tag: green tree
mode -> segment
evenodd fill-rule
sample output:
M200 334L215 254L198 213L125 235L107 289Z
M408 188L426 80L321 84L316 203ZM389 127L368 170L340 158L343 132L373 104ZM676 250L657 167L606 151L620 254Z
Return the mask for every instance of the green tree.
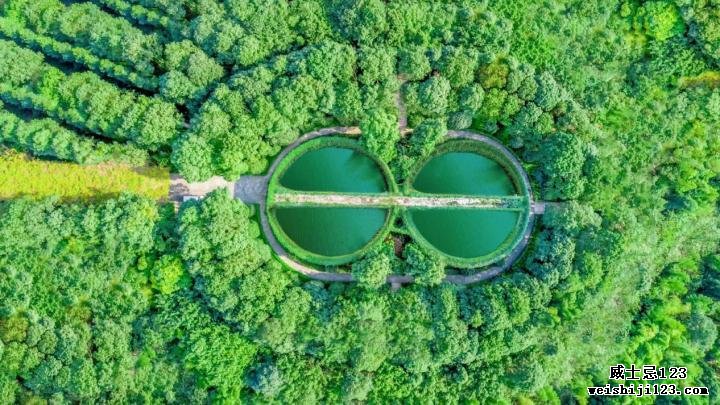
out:
M379 288L386 284L386 279L392 272L392 259L385 250L368 254L362 259L352 264L351 269L353 277L357 280L358 284L367 288Z
M434 76L421 83L418 89L418 100L420 109L428 116L435 117L445 115L447 111L451 88L450 83L447 79L441 76Z
M408 80L421 80L431 72L431 68L430 61L427 55L427 50L423 47L406 47L400 49L398 53L398 72Z
M417 283L425 285L432 285L439 284L443 279L445 275L445 263L439 255L429 252L415 244L407 244L403 252L407 266L407 274L414 276Z
M164 255L157 261L153 265L150 276L150 280L153 288L164 294L170 294L182 288L187 288L190 283L189 277L184 270L182 263L179 257L172 255Z
M639 8L635 17L636 24L650 37L659 41L664 41L675 35L682 34L686 29L677 6L671 2L663 1L650 1L645 3Z
M419 159L429 156L434 150L436 146L444 140L447 133L447 129L443 121L436 119L424 120L417 128L415 128L410 139L410 153Z
M400 138L400 134L398 128L397 118L392 114L381 110L376 110L366 114L360 124L360 129L362 133L361 141L365 147L383 161L387 163L393 160L397 154L396 145Z
M276 397L282 387L282 377L278 368L273 363L263 363L253 371L248 380L248 385L255 391L268 398L272 398Z
M550 143L543 152L541 159L543 163L543 171L545 178L543 189L544 197L549 200L560 199L570 199L575 198L581 194L584 187L583 168L585 161L585 155L581 141L577 136L563 132L558 132L552 137Z
M370 44L379 39L385 32L388 28L386 16L386 8L385 3L379 0L363 0L359 1L339 0L332 0L330 6L332 20L335 26L348 40L363 44Z

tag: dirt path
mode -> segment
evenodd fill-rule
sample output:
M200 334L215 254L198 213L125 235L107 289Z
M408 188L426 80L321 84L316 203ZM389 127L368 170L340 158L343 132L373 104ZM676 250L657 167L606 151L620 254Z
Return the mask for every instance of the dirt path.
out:
M435 208L442 207L515 210L521 210L528 207L523 203L527 201L525 197L521 196L491 197L471 197L467 196L447 197L425 197L394 195L361 195L339 194L325 194L283 193L274 195L274 205L286 206L291 205L345 206L380 207L390 208L394 206Z
M169 200L171 201L182 202L184 197L195 197L200 198L214 190L220 188L227 188L230 194L234 196L235 182L230 182L218 176L213 177L207 181L190 183L178 175L172 173L169 194Z
M406 133L408 125L407 110L400 90L406 81L405 79L399 76L398 79L399 83L398 85L399 90L395 94L395 101L396 107L398 111L398 125L400 133Z

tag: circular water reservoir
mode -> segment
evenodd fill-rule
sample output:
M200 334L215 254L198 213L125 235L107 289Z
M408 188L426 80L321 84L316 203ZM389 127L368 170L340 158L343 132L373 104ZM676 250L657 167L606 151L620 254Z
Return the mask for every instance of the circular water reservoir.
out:
M277 239L286 249L304 261L325 265L335 265L350 262L363 253L367 247L380 238L388 219L390 209L340 206L322 206L302 205L296 206L276 205L269 208L271 224ZM279 166L274 175L282 193L323 193L336 194L369 193L374 194L387 192L388 186L385 174L377 162L366 153L356 141L344 138L324 138L310 141L300 146Z
M420 243L446 257L449 264L461 267L477 267L493 263L507 255L517 243L528 219L528 210L526 206L513 209L477 209L448 207L440 208L411 208L406 211L405 217L416 240ZM411 193L423 193L436 196L453 195L502 198L526 195L518 185L519 174L513 172L512 166L502 155L475 141L461 140L452 140L441 145L437 154L422 162L409 188Z

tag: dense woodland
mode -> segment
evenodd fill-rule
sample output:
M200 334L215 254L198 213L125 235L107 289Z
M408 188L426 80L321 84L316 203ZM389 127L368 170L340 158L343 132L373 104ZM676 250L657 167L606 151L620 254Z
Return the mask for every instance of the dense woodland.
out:
M526 165L538 199L561 203L539 218L528 252L503 276L465 287L443 283L444 263L411 243L398 255L390 243L350 266L358 284L311 282L281 265L261 236L256 210L220 192L184 204L176 214L172 206L130 195L103 201L13 200L0 203L0 403L226 403L449 402L585 403L612 399L589 398L585 386L607 384L610 364L688 366L688 379L671 383L710 387L711 397L674 398L681 402L712 403L720 396L720 51L720 5L707 0L591 1L233 0L3 0L0 9L0 143L38 158L76 162L166 166L191 180L265 173L270 159L304 132L333 125L360 126L362 144L387 163L400 183L416 161L430 154L448 129L469 129L493 136L511 148ZM414 274L419 282L393 292L383 281L387 273ZM405 103L412 134L403 136L398 132L397 94Z

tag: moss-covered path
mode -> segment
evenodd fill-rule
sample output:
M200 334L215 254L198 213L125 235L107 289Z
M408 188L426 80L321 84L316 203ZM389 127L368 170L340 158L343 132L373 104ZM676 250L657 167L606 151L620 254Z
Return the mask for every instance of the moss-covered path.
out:
M527 198L522 196L483 197L463 196L409 196L390 194L379 194L369 195L355 194L302 193L290 192L274 194L272 204L276 206L292 206L297 205L308 206L347 206L389 208L397 206L408 207L443 208L465 208L507 210L522 210L527 209Z

